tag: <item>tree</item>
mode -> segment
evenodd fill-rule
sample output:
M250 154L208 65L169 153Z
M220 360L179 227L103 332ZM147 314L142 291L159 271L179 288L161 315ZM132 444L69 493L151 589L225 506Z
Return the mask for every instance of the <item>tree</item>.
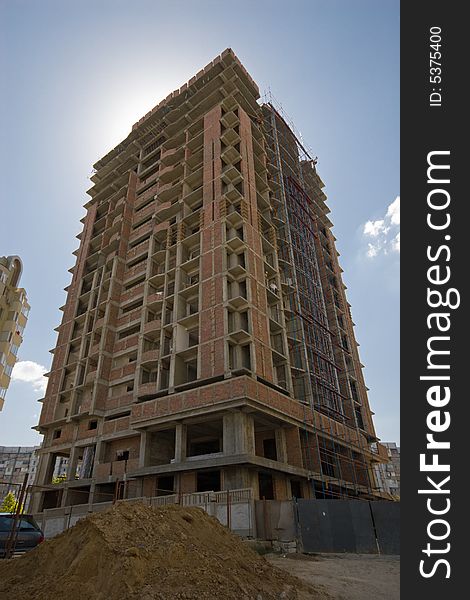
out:
M52 479L52 484L59 484L65 482L67 478L65 473Z
M17 507L17 500L14 494L11 491L7 493L7 494L4 498L2 503L0 507L0 512L8 512L13 513L16 511ZM23 512L23 508L22 506L20 512Z

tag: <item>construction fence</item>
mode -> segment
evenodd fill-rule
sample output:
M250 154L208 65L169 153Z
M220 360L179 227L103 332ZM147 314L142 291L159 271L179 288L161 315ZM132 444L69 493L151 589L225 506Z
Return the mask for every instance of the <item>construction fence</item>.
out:
M400 554L400 503L387 501L300 499L282 501L272 500L254 500L250 488L238 490L181 494L153 497L132 498L124 501L129 502L141 501L154 507L172 504L200 507L239 536L289 544L294 542L298 551L308 553L357 553ZM73 526L79 520L91 513L105 510L112 505L112 501L89 504L82 504L57 508L47 509L35 516L46 538L50 538Z
M184 494L174 494L162 496L134 498L120 501L131 502L140 501L155 507L173 504L179 504L185 506L196 506L205 510L208 514L217 518L221 523L229 528L235 533L243 537L255 538L254 505L251 489L240 489L228 491L192 493ZM34 515L46 538L50 538L73 526L78 521L91 513L105 510L113 505L113 501L88 504L81 504L56 508L46 509L42 512Z
M292 501L261 500L255 502L256 525L258 538L280 542L297 541L297 550L306 553L363 553L400 555L400 503L387 501L299 499Z

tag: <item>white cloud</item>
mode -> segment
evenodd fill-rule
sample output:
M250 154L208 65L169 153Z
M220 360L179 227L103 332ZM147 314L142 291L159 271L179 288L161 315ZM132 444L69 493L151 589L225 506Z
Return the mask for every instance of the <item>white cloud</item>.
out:
M400 223L400 196L397 196L393 202L388 207L385 216L380 219L367 221L363 227L363 236L368 239L366 255L371 259L381 254L387 255L392 252L400 253L400 233L399 229Z
M384 223L385 223L383 219L379 220L373 221L367 221L364 227L364 231L362 232L366 235L369 235L373 237L376 237L382 233L387 233L389 228L386 227Z
M14 366L11 377L13 381L21 381L29 383L33 386L34 391L45 393L47 384L47 378L43 375L48 371L45 367L33 361L19 361Z
M390 220L392 225L400 225L400 196L397 196L395 200L390 204L388 208L386 217L390 218Z
M379 245L376 245L369 243L368 244L367 256L371 258L375 257L380 251L380 249L381 249Z

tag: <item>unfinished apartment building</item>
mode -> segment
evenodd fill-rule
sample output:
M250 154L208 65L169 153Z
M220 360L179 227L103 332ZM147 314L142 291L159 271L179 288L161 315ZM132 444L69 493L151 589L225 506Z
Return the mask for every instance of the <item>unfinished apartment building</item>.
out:
M129 136L96 164L72 274L38 429L45 437L36 479L35 510L109 500L117 493L131 497L227 490L251 489L255 499L380 497L374 477L374 464L388 459L375 435L349 309L321 181L313 161L286 120L271 102L260 104L258 87L229 48L135 124ZM68 460L67 481L50 486L56 462Z

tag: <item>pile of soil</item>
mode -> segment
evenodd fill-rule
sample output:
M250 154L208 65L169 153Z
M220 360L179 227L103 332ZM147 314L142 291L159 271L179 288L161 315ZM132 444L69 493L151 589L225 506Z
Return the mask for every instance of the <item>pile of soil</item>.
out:
M199 508L174 506L151 508L140 502L121 502L104 512L93 514L81 520L73 527L21 557L0 563L0 596L12 600L30 598L37 600L63 599L68 600L177 600L181 599L208 600L294 600L323 597L299 580L277 569L248 547L244 542Z

